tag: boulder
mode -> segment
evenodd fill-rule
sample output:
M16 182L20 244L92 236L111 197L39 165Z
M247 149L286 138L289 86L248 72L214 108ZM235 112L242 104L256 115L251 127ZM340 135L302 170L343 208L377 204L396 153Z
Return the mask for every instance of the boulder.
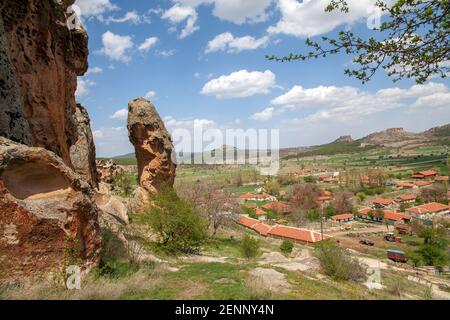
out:
M23 277L44 274L62 267L67 263L76 264L87 270L98 263L101 246L101 238L98 220L99 209L95 203L91 186L54 154L42 148L30 147L16 143L0 136L0 279L19 279Z
M174 148L171 137L158 113L153 105L147 100L141 98L129 102L128 128L130 141L135 147L138 169L138 179L140 187L135 193L140 197L146 198L146 193L151 194L158 192L163 184L173 186L176 172L176 165Z

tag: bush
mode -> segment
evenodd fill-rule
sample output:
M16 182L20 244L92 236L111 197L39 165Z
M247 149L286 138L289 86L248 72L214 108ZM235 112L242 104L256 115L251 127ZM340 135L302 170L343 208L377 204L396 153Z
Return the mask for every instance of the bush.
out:
M120 173L113 177L112 186L115 193L125 197L129 197L137 184L137 178L134 174L126 173Z
M360 264L357 259L351 258L345 250L331 241L320 241L316 246L315 253L320 262L320 265L323 272L334 279L339 280L361 281L365 279L366 271Z
M283 241L280 247L280 251L284 254L286 255L290 255L292 253L294 246L293 242L288 240L284 240L286 241Z
M259 254L259 250L260 246L258 241L252 237L248 235L246 235L243 239L241 243L241 252L244 257L250 260L250 259L254 258Z
M171 254L181 253L190 253L197 252L198 248L206 236L206 231L205 226L199 215L188 200L180 199L173 188L167 186L163 186L160 192L151 197L152 205L146 209L141 219L153 229L157 234L159 238L158 245L167 252Z

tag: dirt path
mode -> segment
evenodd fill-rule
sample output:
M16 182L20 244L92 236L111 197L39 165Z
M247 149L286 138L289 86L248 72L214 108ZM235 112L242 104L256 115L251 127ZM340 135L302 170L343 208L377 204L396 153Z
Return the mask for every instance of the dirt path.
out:
M372 227L371 227L354 230L350 230L333 232L326 232L329 234L334 237L345 236L352 234L362 234L371 233L388 232L386 226L384 225L376 225Z

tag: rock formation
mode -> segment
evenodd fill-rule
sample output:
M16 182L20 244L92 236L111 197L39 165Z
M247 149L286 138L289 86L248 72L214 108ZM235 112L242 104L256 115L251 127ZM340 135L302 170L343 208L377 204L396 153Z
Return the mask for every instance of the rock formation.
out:
M98 209L93 200L92 188L85 182L55 154L44 149L25 146L0 136L0 278L18 279L24 276L35 275L52 271L66 263L69 258L73 261L79 261L83 267L89 267L97 263L101 246L101 240L98 219ZM68 251L73 256L67 257Z
M96 163L98 175L98 178L100 182L109 184L113 182L113 177L124 172L123 168L120 167L115 164L113 160L107 159L101 159L103 160L98 160Z
M96 152L90 122L89 116L85 108L78 103L75 115L77 135L78 137L75 143L70 148L70 155L75 171L81 174L85 180L89 182L94 187L98 187L98 176L96 164Z
M0 3L0 15L3 21L6 52L12 65L10 75L9 86L13 85L14 77L20 93L22 108L10 107L15 108L16 112L9 112L11 118L25 119L30 130L21 124L24 139L17 139L17 133L2 136L12 137L16 141L26 143L30 141L32 146L42 147L55 153L71 168L94 168L95 164L88 158L71 158L71 147L76 144L79 139L77 119L77 105L75 99L75 93L77 86L77 76L83 75L87 71L88 41L87 33L81 28L70 30L67 26L68 15L67 10L74 0L57 1L53 0L11 0ZM82 172L83 175L89 176L91 172ZM91 163L79 163L79 161L91 161Z
M129 102L128 128L130 141L135 147L138 169L138 175L139 183L141 188L136 192L136 196L142 200L148 197L147 193L151 194L157 192L163 184L173 185L175 177L176 168L176 164L173 158L174 149L170 135L155 108L149 101L141 98Z
M77 76L83 75L87 69L87 33L81 28L70 30L67 26L68 8L75 0L9 0L0 2L0 211L0 279L13 279L51 271L67 262L68 251L77 260L77 264L88 267L98 262L101 242L98 218L99 210L95 202L93 186L97 186L97 176L95 164L95 152L89 118L85 109L75 103Z

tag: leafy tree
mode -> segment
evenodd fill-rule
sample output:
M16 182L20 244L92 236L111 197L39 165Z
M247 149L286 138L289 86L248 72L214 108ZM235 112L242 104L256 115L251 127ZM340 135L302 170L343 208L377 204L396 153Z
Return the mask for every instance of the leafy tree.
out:
M291 254L294 248L294 245L292 241L286 240L284 241L283 241L280 247L280 251L287 256Z
M334 206L328 205L325 208L325 215L327 218L331 218L331 217L336 215L337 214L333 207Z
M180 252L185 253L196 252L205 237L205 226L198 212L196 212L191 203L184 199L180 199L174 190L168 186L163 186L160 192L151 197L152 204L145 210L141 218L143 222L148 224L158 236L158 242L160 246L168 252L174 254Z
M276 181L272 180L273 181L268 181L266 182L264 187L265 189L270 195L277 196L280 194L281 188L280 184Z
M358 260L351 257L346 250L331 241L327 240L328 241L322 241L316 244L315 249L315 255L319 260L322 271L327 275L337 280L341 280L360 281L365 279L365 270L358 261Z
M241 247L240 247L242 255L249 260L256 257L259 253L259 250L260 246L258 240L246 234L241 243Z
M356 196L358 199L359 203L363 203L366 199L367 198L365 193L362 192L358 192L356 195Z
M129 197L137 184L137 178L134 174L124 173L119 173L113 177L112 183L112 187L115 193L127 197Z
M382 68L396 81L405 78L411 78L420 84L435 76L446 77L450 69L447 63L450 52L450 0L397 0L392 4L385 0L377 0L376 5L387 17L387 21L382 23L380 27L374 30L379 33L378 38L372 37L365 39L361 38L349 30L341 31L337 38L322 37L321 43L307 39L306 44L312 49L307 53L291 54L285 57L267 56L268 60L285 61L306 60L341 53L356 56L353 61L360 68L345 70L345 74L355 77L364 83L368 81ZM333 0L324 10L330 12L337 10L348 13L350 9L346 0Z

